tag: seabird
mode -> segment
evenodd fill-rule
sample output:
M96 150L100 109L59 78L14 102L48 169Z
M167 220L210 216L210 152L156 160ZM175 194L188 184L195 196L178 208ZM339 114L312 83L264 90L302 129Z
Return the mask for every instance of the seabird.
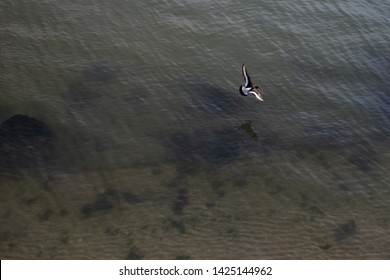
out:
M257 85L253 85L245 66L245 64L243 64L242 67L242 73L244 77L245 83L245 84L240 86L239 90L241 95L246 96L250 93L254 95L258 100L263 101L263 99L260 93L260 90L258 86Z

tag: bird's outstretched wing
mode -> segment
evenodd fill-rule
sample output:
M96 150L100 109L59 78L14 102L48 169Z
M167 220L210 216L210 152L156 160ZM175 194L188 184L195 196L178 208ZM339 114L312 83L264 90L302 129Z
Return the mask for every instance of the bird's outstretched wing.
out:
M259 100L262 101L264 101L260 92L258 89L259 88L253 88L248 92L251 93Z
M248 73L246 69L245 64L243 64L242 67L242 73L244 77L245 84L244 85L246 88L251 87L252 87L252 83Z

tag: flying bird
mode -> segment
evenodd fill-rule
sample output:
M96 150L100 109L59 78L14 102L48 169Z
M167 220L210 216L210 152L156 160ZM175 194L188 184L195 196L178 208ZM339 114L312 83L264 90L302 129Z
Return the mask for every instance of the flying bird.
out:
M245 84L240 86L239 90L241 95L246 96L248 96L249 93L253 94L258 100L263 101L264 101L260 92L260 90L258 86L253 84L246 69L246 68L244 63L242 66L242 73L244 77Z

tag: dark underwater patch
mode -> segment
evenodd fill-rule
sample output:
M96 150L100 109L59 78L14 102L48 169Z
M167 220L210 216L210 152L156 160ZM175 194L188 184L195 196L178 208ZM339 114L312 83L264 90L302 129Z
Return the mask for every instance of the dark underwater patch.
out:
M205 142L205 148L201 150L201 154L211 162L216 163L222 164L234 160L238 156L239 152L239 140L240 142L239 136L235 130L231 129L226 129L224 130L220 130L215 132L210 140Z
M348 161L352 163L354 165L359 169L362 171L366 172L367 171L370 169L370 163L361 155L357 154L353 154L348 157Z
M378 160L378 155L375 151L370 149L370 150L364 149L366 150L360 149L356 149L356 151L347 158L349 162L356 166L358 169L364 172L367 172L373 169Z
M0 128L0 140L2 144L8 144L23 143L30 144L34 141L39 139L40 140L44 140L49 138L52 136L52 132L50 128L43 122L25 115L16 115L1 123Z
M110 227L112 226L108 227L104 230L104 233L109 236L115 236L119 234L120 233L120 229L114 226Z
M334 238L336 241L340 241L355 234L356 232L356 228L357 228L355 220L351 219L352 220L349 220L345 223L338 225L334 230Z
M211 188L213 192L216 196L220 198L224 196L225 194L225 192L223 188L224 184L222 181L216 180L212 182L211 183Z
M85 204L81 209L82 214L87 218L99 213L106 213L114 207L113 203L111 201L106 195L102 194L101 193L94 201L90 203Z
M109 65L108 64L108 63L99 62L86 67L82 72L83 76L91 80L102 82L106 83L111 81L118 77L120 73L120 71Z
M185 234L186 232L186 227L185 222L181 219L175 219L171 217L168 217L161 220L161 229L165 232L176 231L182 234Z
M179 233L184 234L186 230L185 227L185 225L183 221L177 221L172 219L171 222L172 227L173 227L178 230Z
M253 130L252 125L252 121L247 121L243 123L238 127L241 129L249 135L254 141L258 141L258 137L256 132Z
M259 151L264 155L270 155L272 151L277 151L283 149L289 149L289 148L279 136L275 134L267 132L261 133L263 132L259 132L258 137L257 144L258 142Z
M49 220L52 215L54 214L53 210L49 209L48 208L45 212L40 215L39 216L39 220L41 221L45 221Z
M248 184L247 179L246 177L241 175L236 175L238 176L234 176L232 179L233 186L238 187L243 187Z
M141 199L136 195L130 192L121 192L122 199L126 202L130 204L142 202L142 199Z
M143 87L139 85L136 85L138 86L132 88L131 92L130 92L125 96L123 97L123 101L131 107L131 110L135 111L138 115L144 115L153 113L153 112L150 105L150 95L144 93L148 93L148 89Z
M192 259L190 255L178 255L174 258L177 260L191 260Z
M176 176L172 179L166 183L166 187L170 188L177 189L181 187L186 184L184 180L185 179L185 175L183 174L178 174L180 175Z
M85 109L95 105L100 101L102 97L102 93L100 91L101 87L119 77L119 73L120 71L112 67L105 63L97 63L86 67L82 72L81 70L81 76L76 80L70 83L67 91L63 95L64 100L77 109Z
M206 83L194 83L196 84L191 84L187 90L191 94L192 100L192 106L206 113L215 114L231 114L238 111L240 107L238 102L233 97L234 93L225 89L219 88Z
M187 189L185 189L181 188L183 189L179 189L171 210L175 214L181 214L186 206L188 205L188 193Z
M307 127L305 133L304 132L305 138L301 139L300 143L308 147L306 148L315 151L320 151L325 149L329 150L330 149L336 149L343 148L351 142L351 133L347 130L342 127L338 126L322 125L313 126Z
M168 141L170 143L168 143L171 153L172 159L177 160L175 161L183 162L192 161L195 155L193 139L191 139L191 135L188 133L181 132L177 132L172 135Z
M126 260L140 260L144 258L144 256L139 248L134 245L130 248L128 255L127 254Z
M64 100L68 102L71 105L78 109L85 109L94 105L101 99L101 95L92 87L85 82L78 81L70 84L67 92L63 96Z
M125 202L131 204L142 202L143 200L136 195L130 192L125 192L115 189L109 189L103 193L98 195L93 202L87 203L81 207L81 212L86 219L94 215L103 214L107 213L114 208L114 205L119 204Z
M121 201L126 202L130 204L142 202L143 200L137 195L131 192L123 191L113 188L109 189L103 194L106 195L108 197L110 197L115 200L121 202Z
M373 169L379 160L379 154L372 147L373 144L366 139L369 137L363 137L354 131L349 130L339 126L330 126L325 125L321 126L315 126L305 132L305 137L294 141L296 144L296 150L299 155L300 156L304 157L305 153L316 155L317 160L321 163L323 167L328 169L332 167L324 156L323 151L333 151L345 156L346 160L347 160L362 172L368 172Z
M318 217L321 217L325 215L325 213L319 208L310 201L306 194L302 194L301 192L301 198L300 207L305 210L308 214L310 218L311 221L315 221Z
M205 161L214 164L225 164L231 162L237 158L239 154L239 150L240 146L239 143L241 139L240 136L235 129L231 129L222 129L211 132L204 132L200 131L193 133L189 133L179 132L172 135L168 141L168 145L170 153L170 157L174 162L195 165L200 161Z
M332 245L329 243L327 242L323 244L318 246L319 248L325 251L330 249L331 247L332 249Z
M10 171L14 171L19 168L39 166L48 161L52 155L52 147L53 133L49 126L43 122L34 118L24 115L16 115L0 123L0 168Z

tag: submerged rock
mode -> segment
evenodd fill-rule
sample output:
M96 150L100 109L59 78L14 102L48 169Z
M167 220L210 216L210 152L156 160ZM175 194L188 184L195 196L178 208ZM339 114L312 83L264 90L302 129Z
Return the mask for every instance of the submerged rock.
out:
M28 167L34 167L47 161L52 156L52 139L53 133L49 126L43 122L25 115L16 115L0 123L0 168L10 171L14 171L19 168Z
M0 143L4 145L5 144L13 144L22 142L31 144L37 140L48 140L52 136L52 132L50 128L43 122L27 116L25 115L16 115L1 123L0 128Z

